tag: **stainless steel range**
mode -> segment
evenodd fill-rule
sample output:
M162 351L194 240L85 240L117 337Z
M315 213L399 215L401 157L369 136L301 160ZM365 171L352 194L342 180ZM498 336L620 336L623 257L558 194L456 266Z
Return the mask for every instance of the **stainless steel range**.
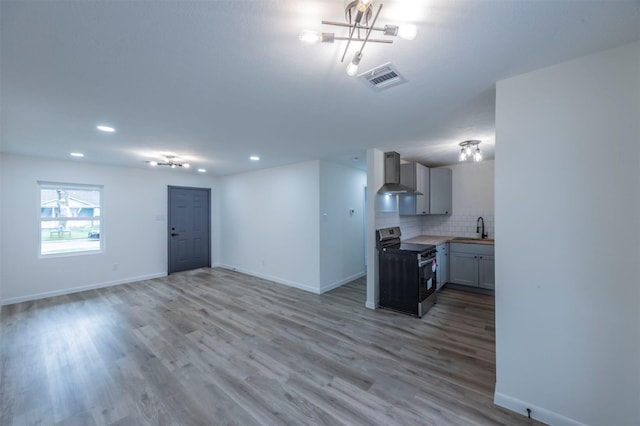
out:
M377 229L376 236L379 260L379 283L380 295L379 306L401 312L422 317L436 301L436 246L430 245L401 243L401 232L399 227Z

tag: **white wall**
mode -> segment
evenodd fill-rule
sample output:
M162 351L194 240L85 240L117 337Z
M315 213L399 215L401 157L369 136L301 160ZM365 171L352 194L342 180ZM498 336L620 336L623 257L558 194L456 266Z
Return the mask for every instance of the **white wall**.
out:
M4 154L0 160L0 185L2 197L0 224L0 261L3 267L0 272L2 303L9 303L57 294L165 275L167 270L167 185L212 188L215 180L211 177L177 171L162 171L105 166L76 161L59 161ZM40 198L38 181L103 185L103 207L101 211L103 218L105 252L99 253L59 257L39 258L39 208Z
M320 161L310 161L286 166L227 176L220 179L220 198L216 199L220 207L220 253L216 259L221 266L314 292L320 293L320 239L319 235L320 189Z
M377 193L378 189L384 184L384 153L377 149L367 149L367 184L366 207L367 211L366 218L366 231L368 236L366 249L367 253L367 294L366 307L372 309L376 309L379 299L378 259L375 238L375 232L377 228L377 218L380 200Z
M320 161L320 291L324 292L365 275L364 220L364 192L366 185L366 172L353 168L327 161Z
M640 183L640 43L635 43L499 82L497 86L496 145L496 348L497 367L496 403L523 413L527 407L533 408L533 416L552 424L625 425L638 424L640 415Z
M473 209L480 210L488 210L493 211L495 202L495 160L485 160L480 162L473 162L459 163L446 167L452 169L452 181L453 185L452 202L452 207L454 211L467 210Z
M0 151L0 251L2 246L2 213L3 209L2 206L4 203L3 193L2 176L3 175L2 170L3 158L4 154ZM0 252L0 315L1 317L2 304L1 302L2 300L3 277L2 270L2 257ZM0 145L1 147L1 140Z

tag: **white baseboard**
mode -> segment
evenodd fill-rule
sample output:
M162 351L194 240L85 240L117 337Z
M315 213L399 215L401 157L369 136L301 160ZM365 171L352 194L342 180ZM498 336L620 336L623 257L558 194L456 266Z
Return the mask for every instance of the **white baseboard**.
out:
M494 392L494 402L495 404L520 414L527 415L527 408L531 409L531 416L532 418L550 425L559 426L585 426L584 424L554 412L498 392Z
M218 264L215 266L234 271L239 272L248 275L264 279L292 287L300 289L316 294L320 294L319 288L314 287L304 284L300 283L261 273L246 269L223 264Z
M377 307L375 303L367 300L365 304L366 308L373 309L375 310Z
M163 277L167 275L166 271L161 273L148 274L140 276L132 277L111 281L99 283L76 287L57 290L53 291L22 296L0 300L0 305L7 305L57 296L75 293L95 289L130 283L133 282L142 281L150 279Z
M361 272L326 286L321 287L320 292L320 294L327 292L341 286L354 280L362 277L365 276L366 272L365 271L361 271Z

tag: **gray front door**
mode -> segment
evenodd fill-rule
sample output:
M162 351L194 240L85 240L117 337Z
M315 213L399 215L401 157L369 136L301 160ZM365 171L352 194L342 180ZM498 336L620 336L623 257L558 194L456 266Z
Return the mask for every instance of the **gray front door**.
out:
M210 255L211 240L210 235L210 189L179 187L169 186L168 190L169 256L168 274L176 272L211 266Z

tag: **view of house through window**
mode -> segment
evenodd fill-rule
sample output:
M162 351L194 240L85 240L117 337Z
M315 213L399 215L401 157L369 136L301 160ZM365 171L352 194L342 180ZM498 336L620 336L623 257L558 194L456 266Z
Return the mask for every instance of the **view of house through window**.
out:
M98 251L102 250L101 209L101 187L89 186L76 186L44 183L40 183L40 251L41 255Z

